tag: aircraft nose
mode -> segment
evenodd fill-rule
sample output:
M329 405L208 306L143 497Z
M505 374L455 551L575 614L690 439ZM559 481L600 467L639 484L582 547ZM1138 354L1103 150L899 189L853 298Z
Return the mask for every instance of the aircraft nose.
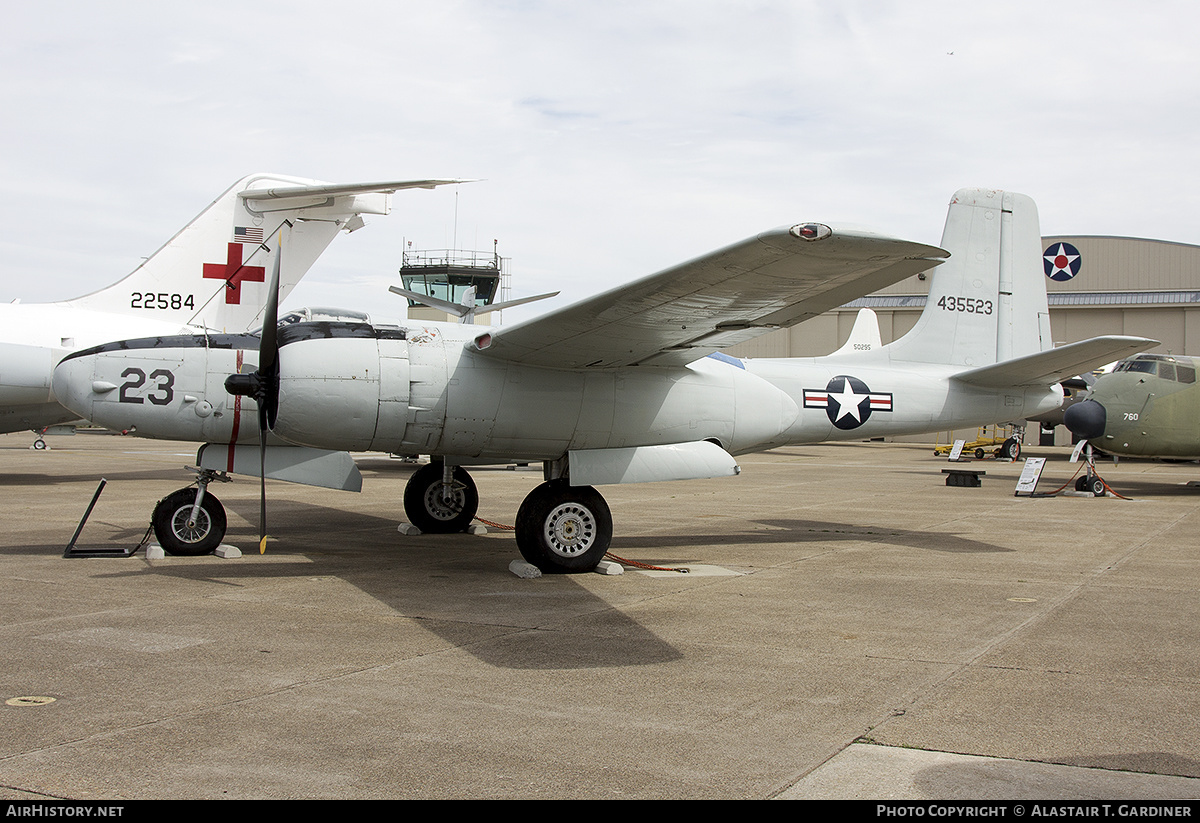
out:
M1063 420L1064 424L1073 434L1082 439L1094 439L1103 435L1106 425L1106 410L1104 406L1095 400L1084 400L1069 407L1065 410Z
M62 361L54 370L52 381L54 398L59 403L74 413L90 419L91 408L90 399L93 393L92 379L94 364L91 357L74 357Z

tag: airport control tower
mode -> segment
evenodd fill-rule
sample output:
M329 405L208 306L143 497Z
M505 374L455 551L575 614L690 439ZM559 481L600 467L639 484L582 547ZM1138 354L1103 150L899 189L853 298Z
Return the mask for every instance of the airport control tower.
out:
M403 288L412 292L453 304L462 304L464 296L474 287L475 306L489 306L503 301L510 289L508 267L509 259L500 257L497 249L498 241L494 241L492 252L453 250L405 251L400 272ZM409 298L408 316L412 319L441 320L457 321L458 317ZM499 323L501 318L482 314L481 321L490 324Z

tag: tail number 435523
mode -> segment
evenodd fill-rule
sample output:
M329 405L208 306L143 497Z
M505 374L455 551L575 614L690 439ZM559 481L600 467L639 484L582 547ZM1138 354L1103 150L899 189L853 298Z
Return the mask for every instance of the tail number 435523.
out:
M944 310L974 314L991 315L993 310L993 302L989 300L961 297L942 296L935 305Z

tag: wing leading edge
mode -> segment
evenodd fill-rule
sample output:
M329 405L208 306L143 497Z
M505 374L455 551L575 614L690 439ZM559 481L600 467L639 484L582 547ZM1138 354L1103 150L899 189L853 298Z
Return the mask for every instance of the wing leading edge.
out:
M685 365L708 353L802 321L944 262L949 253L939 248L858 230L832 228L817 223L775 229L531 320L479 335L472 345L486 355L521 363L558 368L610 368L634 365Z

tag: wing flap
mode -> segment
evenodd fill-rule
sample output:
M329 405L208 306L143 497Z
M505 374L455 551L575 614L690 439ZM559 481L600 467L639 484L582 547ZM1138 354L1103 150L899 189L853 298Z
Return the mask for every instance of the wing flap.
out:
M473 345L487 355L516 362L560 368L609 368L641 364L672 365L692 362L704 354L804 320L943 262L949 253L938 248L862 231L824 227L818 240L807 236L813 223L776 229L531 320L481 335Z
M963 382L987 388L1000 388L1010 386L1046 386L1090 371L1095 368L1156 346L1160 341L1137 337L1112 335L1097 337L1018 358L956 374L953 378Z

